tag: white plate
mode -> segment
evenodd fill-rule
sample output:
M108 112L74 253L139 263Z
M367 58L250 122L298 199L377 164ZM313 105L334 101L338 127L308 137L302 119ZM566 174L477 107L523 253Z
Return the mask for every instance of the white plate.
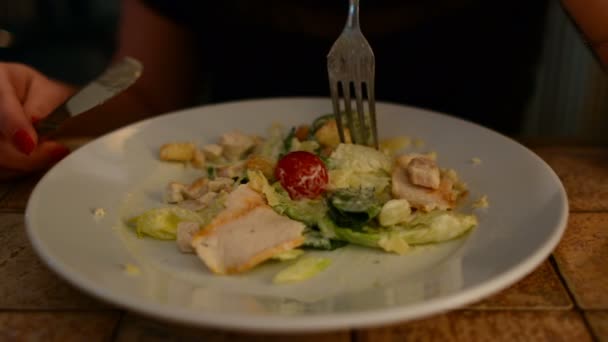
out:
M566 226L568 207L564 189L557 176L541 159L521 145L488 129L451 117L405 106L382 103L377 105L380 137L404 135L421 139L427 143L418 150L438 152L440 164L456 169L469 186L472 200L488 195L490 208L476 211L480 226L465 238L440 245L420 248L403 257L369 249L350 247L331 252L315 252L333 258L332 265L320 275L303 283L279 286L271 284L271 277L285 265L269 263L240 276L213 276L195 256L179 254L174 243L137 238L122 222L123 218L160 205L164 186L168 180L192 180L197 172L179 165L160 162L157 158L158 149L164 143L179 140L191 140L201 143L215 141L221 133L238 128L249 133L263 133L270 123L279 121L288 126L309 122L317 116L331 111L329 99L284 98L238 102L195 108L147 120L110 133L77 150L48 172L31 195L26 212L27 232L36 251L51 268L74 285L95 296L124 308L164 319L192 324L261 331L312 331L378 325L418 318L471 303L509 286L529 273L547 257L558 242ZM139 276L128 275L123 268L126 263L136 265L142 271ZM96 219L91 212L95 208L104 208L107 216ZM479 157L483 164L473 165L472 157Z

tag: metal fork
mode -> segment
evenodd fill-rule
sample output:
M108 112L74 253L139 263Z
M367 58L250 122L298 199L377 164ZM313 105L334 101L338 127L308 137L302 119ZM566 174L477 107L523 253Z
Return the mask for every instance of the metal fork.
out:
M375 58L371 47L361 31L359 25L359 0L350 0L348 11L348 18L345 26L341 34L335 42L327 56L327 65L333 108L341 141L346 143L346 125L350 132L351 141L356 144L366 145L378 148L378 143L376 119L374 89L375 67ZM351 109L351 90L354 90L356 102L356 114ZM340 111L340 85L341 92L344 97L344 111ZM369 112L364 112L364 89L369 107Z

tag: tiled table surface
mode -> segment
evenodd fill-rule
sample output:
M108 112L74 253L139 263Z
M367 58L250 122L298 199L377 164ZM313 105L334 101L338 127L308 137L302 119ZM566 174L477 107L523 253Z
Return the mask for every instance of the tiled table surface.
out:
M17 182L0 184L0 341L25 340L56 341L149 341L284 341L424 341L428 340L447 341L608 341L608 147L539 145L530 147L554 168L567 189L571 212L566 233L551 257L525 279L496 295L464 308L418 321L377 328L307 335L266 335L237 333L219 330L186 328L152 320L104 304L73 288L46 268L33 251L24 232L23 213L27 199L38 178L33 177Z

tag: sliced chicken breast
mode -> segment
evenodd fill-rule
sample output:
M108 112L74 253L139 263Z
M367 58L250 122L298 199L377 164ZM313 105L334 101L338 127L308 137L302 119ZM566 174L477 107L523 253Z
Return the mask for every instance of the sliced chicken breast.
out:
M405 199L409 202L411 206L419 210L428 211L435 209L445 210L454 208L456 197L452 191L452 181L446 177L441 177L438 189L433 189L416 185L411 182L406 169L397 166L393 171L392 176L392 193L394 197Z
M262 196L247 185L241 185L235 190L229 194L225 202L226 208L208 225L195 235L192 242L192 246L201 260L215 273L220 274L238 273L250 269L277 254L300 246L304 241L302 234L305 227L302 223L278 214L266 204Z
M195 251L192 247L192 240L194 235L198 232L200 228L198 222L193 222L183 221L178 224L177 229L177 237L176 241L180 251L186 253L192 253Z
M407 170L409 177L409 179L413 184L433 189L438 189L440 185L440 174L439 169L434 161L428 158L423 158L417 157L412 159L407 166Z
M243 133L239 131L234 131L223 134L220 138L220 146L222 146L224 156L229 160L239 160L245 152L251 149L255 144L255 140L250 136Z

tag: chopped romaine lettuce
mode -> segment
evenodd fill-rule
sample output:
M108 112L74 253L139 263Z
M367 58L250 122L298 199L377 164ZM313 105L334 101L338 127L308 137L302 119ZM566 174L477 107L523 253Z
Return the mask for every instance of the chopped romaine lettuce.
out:
M311 140L299 141L297 138L293 137L288 152L300 151L304 151L312 153L317 153L318 150L320 146L318 142Z
M407 241L410 245L436 243L442 242L454 239L459 237L477 225L477 218L473 215L467 215L458 213L441 211L437 211L419 215L411 221L404 225L399 226L399 235Z
M338 189L349 188L373 188L377 195L387 190L390 184L391 159L388 156L372 148L364 146L349 144L340 144L331 155L327 162L329 170L329 190L334 191Z
M411 221L406 224L395 226L389 229L366 227L359 231L355 231L351 229L339 227L330 217L323 218L319 223L319 228L324 237L339 239L355 244L371 247L381 248L387 251L395 252L401 247L396 247L397 243L394 239L401 239L408 245L415 245L444 242L457 238L461 236L478 224L475 216L442 211L437 211L426 214L421 214Z
M310 227L317 225L317 223L326 213L328 208L324 200L319 200L304 199L300 200L291 200L287 194L286 194L281 197L285 199L284 204L285 208L283 210L286 215L292 219L299 221Z
M402 255L406 254L410 249L410 245L400 236L399 236L398 232L389 232L386 234L382 234L381 238L377 241L380 248L387 252L393 252L397 254Z
M338 189L347 188L373 188L377 194L386 190L390 183L390 177L385 171L365 172L361 172L351 169L333 169L329 171L329 182L328 187L330 191L334 191Z
M383 206L378 218L380 225L386 227L391 226L402 223L407 222L410 217L411 211L409 202L405 199L393 199L386 202Z
M311 126L310 133L309 133L311 137L313 137L317 130L324 125L329 121L334 119L334 114L326 114L318 117L314 120Z
M327 206L323 200L301 199L303 200L292 200L287 193L281 187L279 183L275 183L275 185L270 185L268 181L260 171L252 170L248 170L249 186L253 189L261 193L265 196L268 203L277 213L286 215L292 219L302 222L308 226L314 226L325 214L327 210Z
M309 249L326 250L334 250L346 246L348 242L340 240L326 238L318 231L310 229L307 229L304 233L305 240L301 248Z
M319 230L324 237L331 239L336 239L359 245L370 247L379 247L378 242L380 238L379 233L372 233L352 230L348 228L344 228L337 226L335 222L328 216L325 216L319 223Z
M274 161L278 160L278 159L284 148L284 136L283 127L279 124L274 124L270 126L267 132L267 137L265 141L255 149L254 153L262 156Z
M296 128L292 127L283 141L283 149L282 154L285 154L291 151L294 138L297 140L295 137Z
M158 239L165 240L176 240L176 233L178 224L183 221L187 221L196 222L200 224L204 223L203 218L195 212L175 206L169 206L171 207L166 207L151 209L138 216L135 220L135 228L139 237L143 237L145 235Z
M329 159L329 163L328 167L331 169L352 170L356 170L358 172L374 172L383 171L387 173L387 174L391 172L392 162L390 157L383 153L373 148L365 146L353 144L340 144L332 154Z
M303 281L311 278L327 268L331 263L330 259L318 257L308 257L299 260L276 274L273 279L273 283L278 284L282 284L293 283Z
M264 195L266 199L268 204L272 207L280 205L282 201L280 194L270 185L267 179L264 175L260 170L247 170L247 177L249 180L249 187L258 192ZM279 214L283 214L280 211Z
M349 189L341 189L332 193L329 199L329 214L335 223L340 226L347 227L354 229L358 229L362 227L378 215L381 209L381 203L374 193L374 189L369 188Z

